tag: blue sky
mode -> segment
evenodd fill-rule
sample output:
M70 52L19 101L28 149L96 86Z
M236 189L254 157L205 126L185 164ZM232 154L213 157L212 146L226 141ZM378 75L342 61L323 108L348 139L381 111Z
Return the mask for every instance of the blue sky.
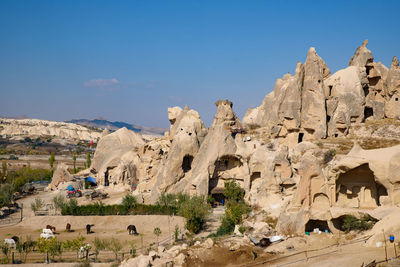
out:
M314 46L333 72L345 67L357 47L367 38L376 61L381 61L389 67L393 56L400 57L400 1L218 1L88 1L28 1L0 0L0 116L25 115L29 117L62 121L74 118L96 118L100 117L148 126L168 127L167 108L176 105L183 107L187 104L198 112L205 123L210 125L216 110L214 103L219 99L230 99L234 104L234 109L241 119L248 108L258 106L266 94L272 90L276 79L288 72L293 73L297 62L304 62L309 47Z

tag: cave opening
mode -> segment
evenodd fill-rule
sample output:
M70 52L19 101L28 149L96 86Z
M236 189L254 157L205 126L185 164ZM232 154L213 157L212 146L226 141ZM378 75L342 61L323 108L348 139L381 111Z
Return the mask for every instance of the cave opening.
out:
M185 173L191 170L191 165L193 160L193 156L189 155L185 155L182 161L182 169L184 173Z
M300 132L298 136L298 143L301 143L303 141L304 133Z
M373 112L373 108L369 107L365 107L364 110L364 121L368 118L373 116L374 115Z
M308 232L313 232L313 230L317 228L321 231L324 232L326 230L328 230L330 233L330 230L328 226L328 224L326 220L309 220L306 225L305 227L305 231Z

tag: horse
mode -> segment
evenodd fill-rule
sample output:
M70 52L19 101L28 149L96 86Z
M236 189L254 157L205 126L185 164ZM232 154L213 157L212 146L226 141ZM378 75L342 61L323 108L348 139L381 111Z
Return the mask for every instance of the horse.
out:
M86 226L87 234L90 234L91 232L91 227L95 225L93 224L87 224Z
M19 237L18 236L14 236L10 238L14 240L17 245L19 241Z
M67 232L71 232L71 225L72 224L68 223L66 225L66 230Z
M134 235L138 235L135 225L129 225L127 228L129 235L134 234Z
M4 240L4 244L8 246L9 247L16 249L16 243L13 239L9 239L7 238L5 239Z
M47 225L46 228L47 229L53 230L52 231L54 234L56 231L56 227L55 227L51 225Z

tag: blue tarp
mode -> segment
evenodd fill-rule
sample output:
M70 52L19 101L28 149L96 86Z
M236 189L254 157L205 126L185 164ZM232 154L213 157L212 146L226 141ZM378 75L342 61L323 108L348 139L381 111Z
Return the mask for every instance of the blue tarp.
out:
M90 177L85 178L85 181L95 184L97 184L96 179L97 178L92 177L88 176Z
M67 191L75 191L74 187L72 185L68 185L67 187Z

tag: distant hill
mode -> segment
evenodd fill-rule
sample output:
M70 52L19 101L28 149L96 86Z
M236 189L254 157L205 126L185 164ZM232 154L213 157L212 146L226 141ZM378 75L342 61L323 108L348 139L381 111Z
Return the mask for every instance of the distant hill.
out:
M147 127L130 124L124 122L116 121L114 122L103 119L91 119L93 120L85 119L72 119L74 120L64 121L68 123L73 123L81 125L90 127L94 127L104 129L108 128L107 129L115 131L123 127L125 127L130 130L143 134L159 135L163 135L166 130L168 129L152 127Z

